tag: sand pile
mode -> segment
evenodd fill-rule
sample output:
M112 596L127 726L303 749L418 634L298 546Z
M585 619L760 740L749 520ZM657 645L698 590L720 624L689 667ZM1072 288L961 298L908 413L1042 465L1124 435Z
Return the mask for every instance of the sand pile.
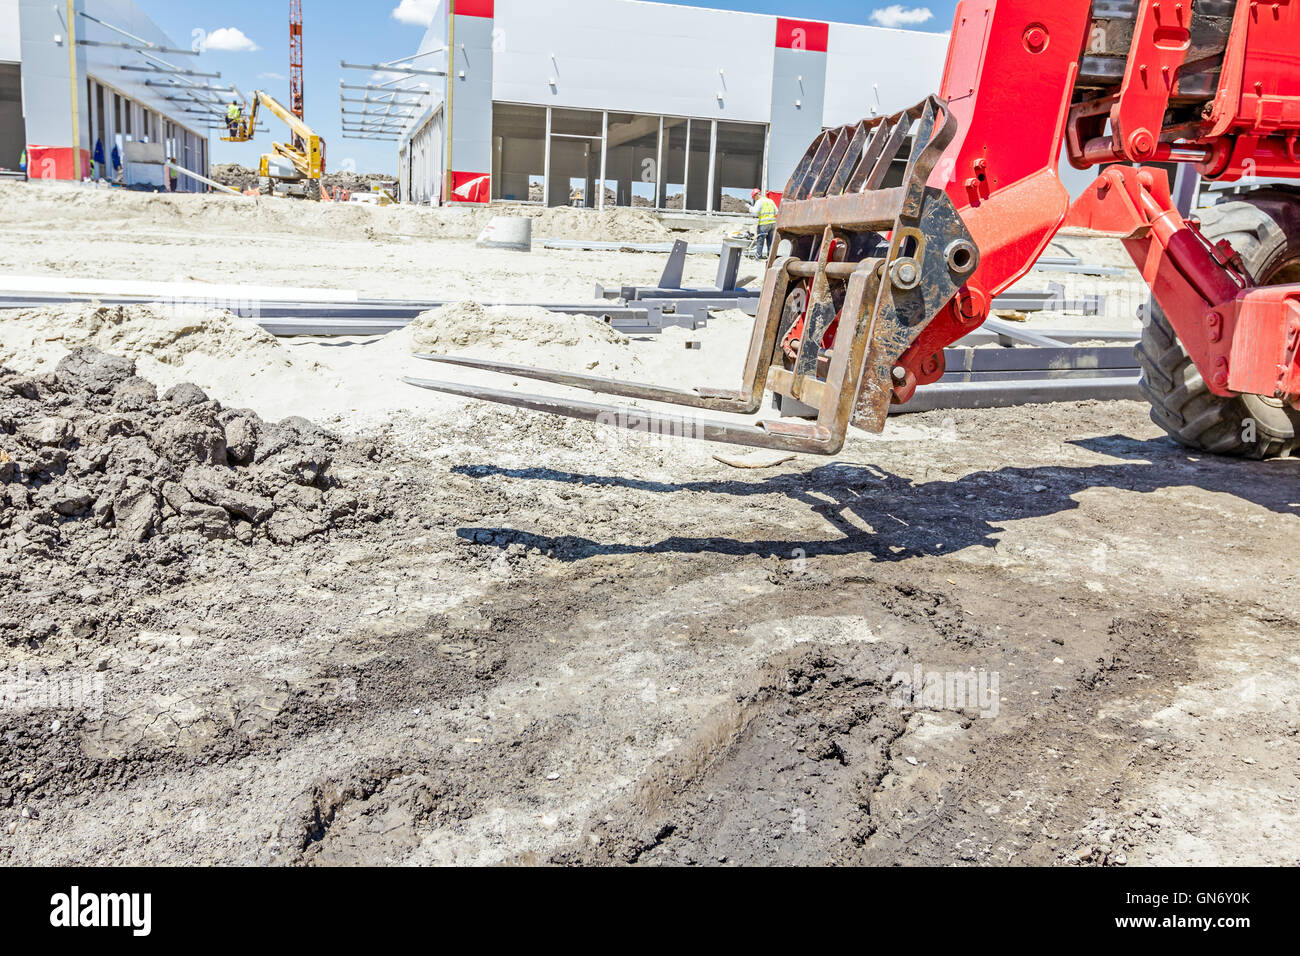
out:
M139 305L125 306L71 305L38 309L0 311L0 364L27 374L47 373L72 349L92 347L137 361L141 374L165 388L190 380L227 402L252 405L269 415L291 414L294 407L310 407L310 396L339 387L315 362L296 357L283 343L252 322L217 309Z
M372 185L388 186L397 183L398 176L379 173L362 173L341 171L327 173L322 182L326 189L330 191L340 188L352 193L370 193Z
M428 239L460 239L476 237L490 216L486 209L436 209L412 206L381 207L356 203L325 203L279 198L252 198L218 194L147 194L117 189L41 183L0 183L0 202L6 224L55 224L87 229L175 228L217 235L245 235L278 231L295 235L313 234L342 239L362 239L400 235Z
M646 210L634 208L617 208L600 211L568 207L556 207L525 213L534 217L534 234L535 238L580 239L611 242L655 243L667 241L674 235L655 214Z
M472 302L461 302L423 313L405 328L413 351L432 352L462 350L477 346L488 346L507 349L517 342L576 347L625 346L629 340L606 323L590 316L550 312L540 307L491 307Z
M355 193L360 192L367 193L371 191L371 183L389 184L397 182L397 176L380 173L361 173L345 171L328 172L321 182L328 191L339 188ZM241 191L258 187L260 183L258 170L236 163L215 164L211 167L210 176L213 180L227 186Z
M725 226L708 226L695 233L671 233L653 213L639 209L620 208L597 211L566 207L507 206L435 208L401 204L384 207L355 203L322 203L288 199L239 197L222 194L148 194L116 189L45 183L0 183L0 203L6 224L64 225L87 229L175 228L187 230L200 229L206 234L246 235L271 232L319 235L339 239L380 240L398 236L419 239L475 239L494 215L527 216L534 219L534 238L584 239L613 242L662 242L678 235L702 240L725 233Z
M641 363L629 349L629 340L596 317L551 312L539 307L505 306L489 307L473 302L460 302L421 314L404 329L389 336L391 347L414 353L464 353L510 363L546 367L560 367L576 371L598 371L602 374L638 369Z
M348 448L303 418L268 423L249 410L225 408L193 384L176 385L160 397L154 384L138 375L133 361L85 347L66 356L51 375L25 376L0 367L0 568L9 562L64 553L76 563L119 562L141 544L160 550L195 547L204 539L291 544L373 516L367 506L331 476L331 466L340 454L360 460L375 455L372 449Z

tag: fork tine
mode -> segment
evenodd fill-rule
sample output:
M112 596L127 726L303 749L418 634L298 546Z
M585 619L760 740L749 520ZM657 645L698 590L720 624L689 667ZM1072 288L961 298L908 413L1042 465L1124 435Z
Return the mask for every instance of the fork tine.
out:
M742 410L745 406L752 405L741 391L716 389L696 389L690 390L635 383L584 374L538 368L496 361L438 354L416 354L416 358L433 362L511 375L534 380L575 387L598 393L720 411Z
M836 439L829 430L810 422L766 422L753 425L731 423L663 413L643 409L612 405L407 377L403 381L414 386L442 393L537 411L660 436L696 439L784 451L834 454L842 444L843 438Z

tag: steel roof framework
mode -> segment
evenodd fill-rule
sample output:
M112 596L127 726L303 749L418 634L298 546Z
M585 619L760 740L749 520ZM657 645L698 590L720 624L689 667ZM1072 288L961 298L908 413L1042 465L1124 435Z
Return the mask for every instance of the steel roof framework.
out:
M351 84L340 78L340 116L345 139L397 142L407 128L423 111L432 94L431 85L420 77L446 77L446 71L412 66L412 60L445 53L445 48L437 48L383 63L373 64L355 64L340 60L340 67L346 70L361 70L370 72L369 83ZM348 91L363 93L360 97L347 95Z

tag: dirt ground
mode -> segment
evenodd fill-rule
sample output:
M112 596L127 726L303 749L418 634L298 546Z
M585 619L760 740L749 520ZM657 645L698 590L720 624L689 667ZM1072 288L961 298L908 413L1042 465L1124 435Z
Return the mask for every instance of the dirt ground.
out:
M1296 863L1300 858L1300 587L1289 540L1300 527L1300 461L1245 462L1192 454L1166 440L1139 403L1085 403L895 417L881 437L855 432L841 455L738 470L713 459L721 449L442 398L395 382L420 367L407 340L279 341L141 314L84 316L100 346L117 345L160 390L192 379L214 400L271 418L302 414L374 454L338 456L327 480L371 503L372 515L293 542L177 535L114 544L111 562L68 547L32 552L27 539L0 527L0 634L0 861L7 863L1084 864ZM462 235L391 244L354 225L305 244L283 210L251 236L191 218L156 232L140 209L87 205L78 217L51 200L51 215L0 215L0 273L329 285L397 296L432 288L491 298L498 287L539 300L613 279L653 280L659 261L627 253L483 253ZM694 334L535 343L539 362L586 369L589 355L633 377L732 384L744 319L729 313ZM67 316L0 315L0 363L39 382L79 339ZM78 701L15 699L14 692L73 685L89 692ZM529 343L483 339L480 354L515 354ZM710 279L717 260L692 256L690 270Z

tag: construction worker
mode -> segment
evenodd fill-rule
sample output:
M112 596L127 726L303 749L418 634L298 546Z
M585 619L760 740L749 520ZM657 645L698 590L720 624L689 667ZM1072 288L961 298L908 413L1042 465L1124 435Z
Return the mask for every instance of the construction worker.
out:
M756 243L756 258L763 259L767 257L774 233L778 212L777 204L756 187L751 194L751 199L754 201L750 212L758 218L758 233Z
M229 134L233 138L238 136L242 114L242 110L236 101L232 100L227 109L226 117Z

